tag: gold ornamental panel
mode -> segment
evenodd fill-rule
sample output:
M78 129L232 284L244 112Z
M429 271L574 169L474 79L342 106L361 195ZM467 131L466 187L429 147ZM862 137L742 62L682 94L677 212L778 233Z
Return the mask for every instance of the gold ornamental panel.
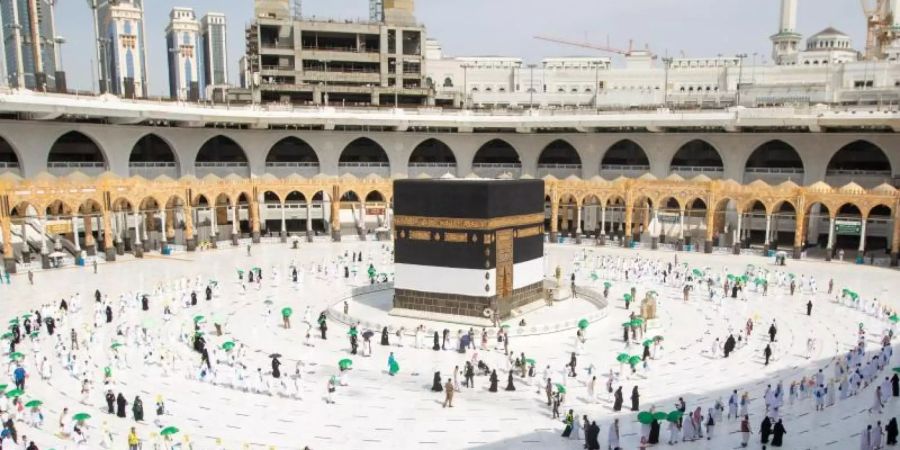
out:
M452 230L492 230L503 228L530 225L543 222L544 218L544 213L531 214L484 219L434 217L398 215L394 217L394 225L401 227L432 228Z

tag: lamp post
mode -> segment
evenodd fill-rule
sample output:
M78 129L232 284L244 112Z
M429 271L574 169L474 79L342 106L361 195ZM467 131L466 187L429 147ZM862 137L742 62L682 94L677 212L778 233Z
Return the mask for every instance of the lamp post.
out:
M736 91L736 97L735 106L739 106L741 101L741 95L742 73L743 63L744 59L748 56L746 53L742 53L735 56L739 59L739 74L737 82Z
M669 85L668 80L670 67L673 60L671 57L663 57L662 60L664 64L664 102L663 107L668 107L668 101Z

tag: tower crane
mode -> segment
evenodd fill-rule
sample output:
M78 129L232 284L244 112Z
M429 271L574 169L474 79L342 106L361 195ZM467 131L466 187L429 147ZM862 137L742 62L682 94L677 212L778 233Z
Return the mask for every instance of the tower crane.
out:
M596 50L627 56L634 54L636 50L633 49L633 41L629 40L628 50L612 47L608 44L604 46L595 44L588 42L577 42L558 38L543 36L534 36L535 39L565 45ZM654 58L656 57L647 49L645 50L639 50L637 51L649 53Z
M890 0L860 0L861 5L866 18L867 26L867 35L865 53L865 59L870 60L883 58L885 54L885 50L894 38L894 33L891 27L893 20L893 11L891 11Z

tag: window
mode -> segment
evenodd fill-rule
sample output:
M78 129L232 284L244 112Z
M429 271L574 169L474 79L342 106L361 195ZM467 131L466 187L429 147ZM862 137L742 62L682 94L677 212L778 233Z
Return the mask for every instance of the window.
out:
M450 77L446 77L443 83L443 87L449 87L447 88L453 87L453 83L451 78Z

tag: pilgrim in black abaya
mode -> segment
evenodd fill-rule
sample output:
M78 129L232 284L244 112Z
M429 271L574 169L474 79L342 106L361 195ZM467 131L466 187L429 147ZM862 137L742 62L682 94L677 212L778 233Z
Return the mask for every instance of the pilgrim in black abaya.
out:
M637 386L636 385L633 389L631 396L632 411L638 411L639 409L639 397L640 397Z
M781 420L779 419L777 423L775 424L773 432L772 445L774 447L781 447L783 443L783 437L786 432Z
M434 392L441 392L443 391L443 387L441 383L441 376L439 371L438 371L434 373L434 375L433 384L431 390Z
M508 383L506 388L504 389L507 391L515 391L516 389L513 382L513 374L511 370L508 375Z
M760 426L761 442L763 444L767 444L770 436L772 432L772 426L771 421L769 417L765 417Z
M381 345L386 346L390 345L389 344L389 336L387 327L385 326L383 329L381 339Z
M622 389L620 385L615 392L614 397L614 401L613 410L616 412L621 411L623 402L623 398Z
M493 370L490 376L490 387L489 391L492 392L498 392L498 382L499 380L495 370Z
M433 349L434 351L438 351L441 349L440 344L440 339L439 335L437 331L435 331L434 334L434 340Z
M121 418L127 418L126 409L127 405L127 401L123 395L119 393L116 400L117 408L117 416Z
M886 427L887 445L897 445L898 432L899 434L897 419L893 417L889 422Z

